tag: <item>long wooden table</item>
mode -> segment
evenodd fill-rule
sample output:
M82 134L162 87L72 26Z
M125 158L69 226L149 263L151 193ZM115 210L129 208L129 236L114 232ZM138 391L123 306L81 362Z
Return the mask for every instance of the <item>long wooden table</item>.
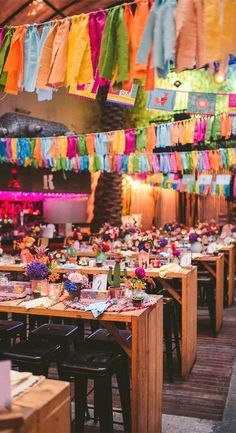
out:
M162 401L163 365L163 307L162 296L156 296L157 303L152 307L144 309L121 313L112 313L106 312L99 317L99 321L106 327L131 358L132 412L132 433L161 433ZM95 320L93 315L89 312L79 311L72 309L65 309L64 304L60 303L49 309L43 308L38 308L26 309L20 305L17 306L17 301L0 302L0 312L18 313L23 314L61 317L79 319ZM127 345L119 335L115 322L121 322L130 324L132 329L132 349ZM61 433L67 433L66 428L64 431L60 430Z
M212 255L213 256L204 256L193 259L195 263L201 263L204 267L215 280L215 314L216 318L215 323L215 333L217 334L220 330L222 325L223 319L224 292L224 254L222 253L216 256Z
M234 244L230 244L232 245L221 247L220 249L224 254L225 265L226 269L226 276L225 280L226 286L226 303L229 307L230 306L232 305L234 300L235 280L235 253L236 249Z
M66 382L46 379L45 380L18 398L13 401L12 408L13 413L21 413L23 416L23 425L19 428L15 429L11 428L1 428L1 421L6 425L4 420L5 416L0 414L0 431L3 433L47 433L70 433L71 429L71 411L70 384Z
M197 267L192 267L189 269L183 269L177 273L169 272L165 278L161 278L159 270L154 268L146 270L146 276L157 278L162 285L177 301L181 305L182 319L181 337L182 343L182 366L181 371L183 379L186 379L189 375L196 359L197 345ZM78 269L81 273L93 275L103 273L107 273L109 270L102 267L85 267L81 266L76 268L72 267L71 269L66 268L58 268L56 272L65 273L72 270ZM9 272L23 272L25 271L23 267L18 265L6 266L1 264L0 271ZM181 292L179 293L175 288L175 280L179 280L181 284ZM135 276L135 269L128 268L126 273L130 276Z

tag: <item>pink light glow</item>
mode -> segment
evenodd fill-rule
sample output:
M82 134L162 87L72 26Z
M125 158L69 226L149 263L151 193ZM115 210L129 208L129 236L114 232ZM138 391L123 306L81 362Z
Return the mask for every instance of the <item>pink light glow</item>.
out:
M42 201L46 199L63 199L63 200L67 199L69 200L74 199L78 199L81 201L87 201L88 199L88 194L63 193L53 193L35 192L31 192L9 191L0 191L0 200L15 201Z

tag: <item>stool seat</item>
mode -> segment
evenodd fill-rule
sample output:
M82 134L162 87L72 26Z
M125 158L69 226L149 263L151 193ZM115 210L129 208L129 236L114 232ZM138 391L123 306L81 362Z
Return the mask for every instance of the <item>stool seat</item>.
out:
M73 353L70 357L65 360L61 362L61 367L64 371L69 370L72 376L81 374L93 375L108 374L113 374L114 368L121 359L121 355L117 353L112 352L102 351L80 350L82 351Z
M58 339L62 340L67 339L73 339L76 335L78 331L78 327L76 326L69 325L51 324L44 324L33 330L30 334L30 338L39 338L52 339L55 341L59 340Z
M41 361L46 358L50 357L60 351L60 345L50 345L46 343L39 343L28 341L29 342L24 342L17 344L13 347L7 349L3 351L2 355L4 358L8 358L14 361L26 361L32 363L37 363Z
M10 334L14 334L18 332L23 329L24 325L22 322L9 320L0 320L0 338L5 337L5 336Z
M110 332L105 329L97 329L96 331L89 335L86 339L84 343L86 348L87 347L92 347L93 349L100 350L105 350L103 349L110 350L116 352L120 352L124 353L123 349L121 347L117 342L114 336L109 333ZM130 348L132 345L132 336L130 331L126 330L119 330L119 335L125 342Z

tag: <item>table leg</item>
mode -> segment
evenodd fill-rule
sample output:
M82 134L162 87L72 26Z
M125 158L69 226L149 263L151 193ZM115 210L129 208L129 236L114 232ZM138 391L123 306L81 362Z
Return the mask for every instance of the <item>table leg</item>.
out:
M222 256L216 263L216 291L215 295L216 299L216 313L215 311L216 317L216 332L217 334L220 330L222 325L223 317L223 313L224 293L224 257Z
M229 251L229 263L228 270L229 268L228 281L228 306L230 306L233 304L234 298L234 287L235 269L235 250L233 249Z
M132 433L161 433L162 409L163 358L163 307L162 303L158 303L155 308L149 309L139 318L132 317L132 410Z
M193 272L187 275L182 278L182 376L185 380L189 375L196 359L197 349L197 268L195 268Z

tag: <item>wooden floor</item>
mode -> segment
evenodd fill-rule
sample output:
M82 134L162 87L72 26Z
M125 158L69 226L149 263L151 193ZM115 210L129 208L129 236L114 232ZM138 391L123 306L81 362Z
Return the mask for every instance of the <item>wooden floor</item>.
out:
M198 331L197 360L189 378L186 382L177 378L173 384L165 382L164 386L163 405L163 413L169 414L178 415L216 420L221 420L223 413L229 385L233 365L236 359L236 305L224 310L224 317L223 326L220 333L216 338L211 337L207 313L203 312L198 322Z
M163 413L184 416L215 420L221 420L223 413L229 386L233 365L236 359L236 306L224 310L224 317L223 326L219 335L215 338L211 336L211 332L209 326L208 313L204 311L199 314L198 331L197 360L188 380L184 381L176 376L175 381L172 385L165 378L163 397ZM114 380L113 398L114 416L119 422L114 424L116 430L123 431L121 424L122 420L120 412L120 405L117 387ZM85 433L98 432L98 428L91 426L86 426ZM50 376L56 379L57 373L54 367L50 371ZM89 406L93 405L93 394L88 397Z

